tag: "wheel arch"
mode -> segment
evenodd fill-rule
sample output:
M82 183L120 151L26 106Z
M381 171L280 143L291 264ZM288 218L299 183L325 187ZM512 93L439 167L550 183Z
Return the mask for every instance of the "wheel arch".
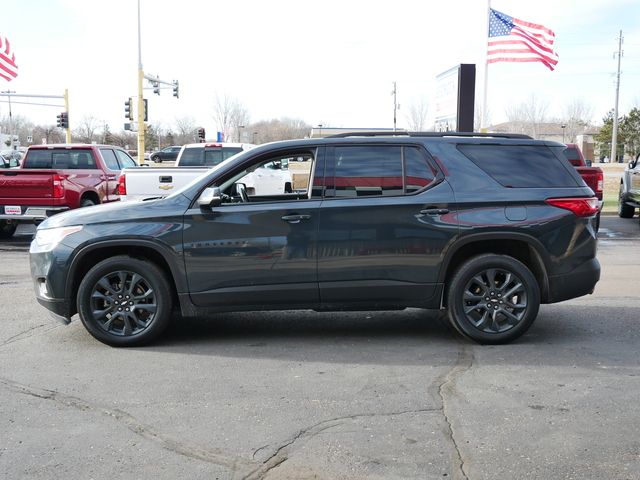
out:
M186 290L185 280L181 269L170 260L174 254L150 241L138 240L127 240L126 243L119 241L106 241L93 244L82 249L74 257L71 263L65 287L65 297L69 300L70 315L77 313L77 293L81 280L92 267L101 261L112 257L124 255L139 259L150 261L159 267L166 274L177 306L180 299L178 293Z
M83 193L80 198L80 204L81 204L83 200L88 199L93 201L96 205L101 203L100 198L97 192L91 190Z
M544 247L535 239L526 235L514 233L505 235L485 234L470 235L452 246L447 250L438 281L444 284L442 300L442 306L446 306L447 291L451 278L460 265L470 258L483 254L508 255L520 261L531 270L539 285L542 303L546 302L549 296L548 270L542 254Z

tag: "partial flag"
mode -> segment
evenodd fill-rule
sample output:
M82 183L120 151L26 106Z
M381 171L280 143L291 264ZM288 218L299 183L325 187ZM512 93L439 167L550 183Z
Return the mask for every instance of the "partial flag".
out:
M0 35L0 77L8 81L14 80L18 73L18 67L15 61L15 56L11 49L11 45L8 39Z
M540 62L553 71L558 61L558 55L553 50L555 35L553 31L542 25L527 22L510 16L490 8L488 40L487 63L504 62Z

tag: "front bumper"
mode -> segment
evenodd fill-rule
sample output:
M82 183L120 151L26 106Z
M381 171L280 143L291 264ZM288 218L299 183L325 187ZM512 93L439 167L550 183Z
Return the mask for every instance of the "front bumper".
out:
M571 272L566 274L558 275L549 277L549 295L546 303L554 303L578 297L592 293L600 277L600 265L597 258L593 258Z
M59 244L52 251L42 252L34 251L33 246L30 250L30 267L36 300L50 312L54 318L66 324L70 323L71 316L75 314L75 307L70 298L66 297L66 283L72 249L63 244Z

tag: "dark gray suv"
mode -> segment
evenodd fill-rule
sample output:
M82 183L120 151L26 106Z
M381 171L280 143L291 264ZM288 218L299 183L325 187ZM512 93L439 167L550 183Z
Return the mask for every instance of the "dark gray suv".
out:
M31 269L38 301L67 323L76 312L89 332L102 342L116 346L138 345L156 338L174 317L208 316L222 311L302 309L325 310L387 310L408 308L447 309L451 323L461 334L481 343L505 343L522 335L536 318L540 304L556 302L591 293L600 276L595 225L599 201L563 156L564 145L515 135L408 133L389 135L359 133L345 136L280 142L264 145L234 156L167 198L136 203L102 205L56 215L40 225L30 251ZM248 195L243 178L269 162L282 162L299 157L302 162L290 162L293 185L292 192L265 196Z

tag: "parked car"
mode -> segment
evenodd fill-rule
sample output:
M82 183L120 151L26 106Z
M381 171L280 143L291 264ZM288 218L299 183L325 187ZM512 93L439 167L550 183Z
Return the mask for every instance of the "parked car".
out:
M197 143L183 146L179 153L174 167L146 169L138 168L130 168L124 171L120 179L119 192L122 201L141 200L166 196L192 181L199 176L205 174L208 169L216 166L237 153L250 149L254 145L238 143Z
M20 160L14 157L5 157L4 155L0 154L0 169L17 168L20 166Z
M618 211L619 218L633 218L636 208L640 208L640 154L635 159L629 162L622 175L619 188Z
M585 182L594 192L599 202L599 210L596 221L596 230L599 230L600 220L600 216L603 206L604 173L600 167L593 166L591 160L585 159L581 150L577 144L566 144L564 154L569 162L574 166Z
M182 147L180 146L170 146L151 154L149 159L156 163L160 163L164 161L175 161Z
M118 176L122 168L136 165L133 159L121 148L106 145L63 144L59 145L41 145L29 147L20 168L0 170L0 238L7 238L13 235L19 222L39 222L53 215L67 210L120 200L117 192Z
M48 219L39 226L29 252L37 300L67 324L76 312L91 335L108 345L127 346L150 342L163 332L176 309L185 317L203 316L222 311L299 309L330 310L388 310L415 307L448 310L450 322L460 333L480 343L495 344L513 340L527 331L537 316L540 304L558 302L591 293L600 275L595 224L599 200L563 156L564 144L508 134L412 133L373 133L270 143L242 152L165 198L132 204L120 203L72 211ZM264 165L298 157L308 158L306 182L289 193L249 197L243 178Z

